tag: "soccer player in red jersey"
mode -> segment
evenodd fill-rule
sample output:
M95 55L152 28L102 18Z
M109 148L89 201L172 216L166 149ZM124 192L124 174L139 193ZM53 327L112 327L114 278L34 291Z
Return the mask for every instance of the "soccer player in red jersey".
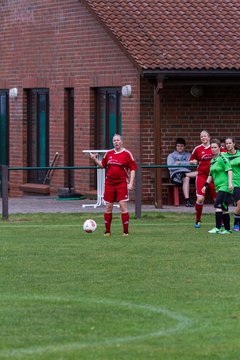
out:
M210 136L207 131L203 130L200 134L200 138L202 142L202 144L194 148L194 149L190 157L189 163L198 165L197 169L196 184L196 195L197 197L195 206L196 214L196 219L195 228L201 228L201 218L203 205L205 198L205 193L202 192L202 189L204 186L208 177L210 169L210 162L213 157L212 151L210 145ZM211 182L208 187L208 190L213 200L215 200L216 196L215 186L213 182Z
M133 189L135 176L135 172L137 168L136 163L130 151L124 148L122 138L118 133L113 136L113 144L114 148L106 152L105 156L103 157L102 161L98 161L96 154L90 154L90 156L95 162L99 166L106 169L105 185L104 192L104 201L106 202L106 206L104 215L105 227L105 235L109 236L111 233L112 211L114 202L118 200L120 207L123 230L123 236L128 236L129 214L127 206L127 202L129 199L128 191Z

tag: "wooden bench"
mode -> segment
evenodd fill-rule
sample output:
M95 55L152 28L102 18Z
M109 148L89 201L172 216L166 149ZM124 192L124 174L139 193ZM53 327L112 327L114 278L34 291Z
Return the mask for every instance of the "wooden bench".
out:
M176 185L170 182L170 178L169 171L167 168L162 168L161 171L162 187L166 187L167 188L168 200L168 205L180 206L179 195L179 186Z
M46 184L27 183L26 183L23 184L19 186L20 190L27 193L31 193L35 194L35 193L39 194L48 195L50 194L50 186Z
M180 199L179 190L180 188L182 191L182 186L179 186L174 184L170 182L170 176L168 168L162 168L161 171L161 175L162 187L167 187L168 197L168 205L170 205L179 206L180 204L179 197ZM195 190L195 183L194 181L192 182L193 177L190 181L190 188L192 184L193 185Z

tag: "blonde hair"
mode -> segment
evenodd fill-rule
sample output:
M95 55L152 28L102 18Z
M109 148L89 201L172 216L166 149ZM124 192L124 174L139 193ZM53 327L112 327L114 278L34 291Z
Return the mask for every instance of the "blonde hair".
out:
M208 131L204 130L202 130L200 134L200 136L204 133L208 135L210 138L210 135Z
M113 136L113 139L116 135L117 136L121 139L119 140L122 140L122 136L119 134L115 133Z

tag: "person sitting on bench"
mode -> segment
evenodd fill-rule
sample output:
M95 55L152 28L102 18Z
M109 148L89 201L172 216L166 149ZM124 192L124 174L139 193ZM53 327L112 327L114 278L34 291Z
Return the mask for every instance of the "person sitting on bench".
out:
M196 177L196 171L192 172L189 168L185 167L179 168L170 167L169 169L170 177L170 181L175 184L182 187L183 193L185 200L185 207L192 207L194 206L189 198L189 191L190 179ZM174 165L189 165L189 159L191 154L185 151L186 141L182 138L177 138L175 144L175 148L176 150L169 154L167 158L167 165L173 166Z

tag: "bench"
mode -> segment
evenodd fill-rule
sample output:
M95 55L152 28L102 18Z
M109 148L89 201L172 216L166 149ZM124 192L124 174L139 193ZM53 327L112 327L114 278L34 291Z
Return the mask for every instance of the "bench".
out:
M161 171L161 175L162 187L166 187L167 188L168 196L168 205L170 205L179 206L180 204L179 197L180 199L179 190L180 188L182 191L182 186L179 186L170 182L170 176L168 168L162 168ZM195 182L190 180L190 187L192 183L195 189Z
M161 171L162 187L166 187L167 189L168 201L168 205L180 206L179 195L179 186L176 185L170 182L170 178L169 171L167 168L162 168Z
M27 183L26 183L23 184L19 186L20 190L24 191L22 192L37 194L49 195L50 193L50 186L46 184Z

